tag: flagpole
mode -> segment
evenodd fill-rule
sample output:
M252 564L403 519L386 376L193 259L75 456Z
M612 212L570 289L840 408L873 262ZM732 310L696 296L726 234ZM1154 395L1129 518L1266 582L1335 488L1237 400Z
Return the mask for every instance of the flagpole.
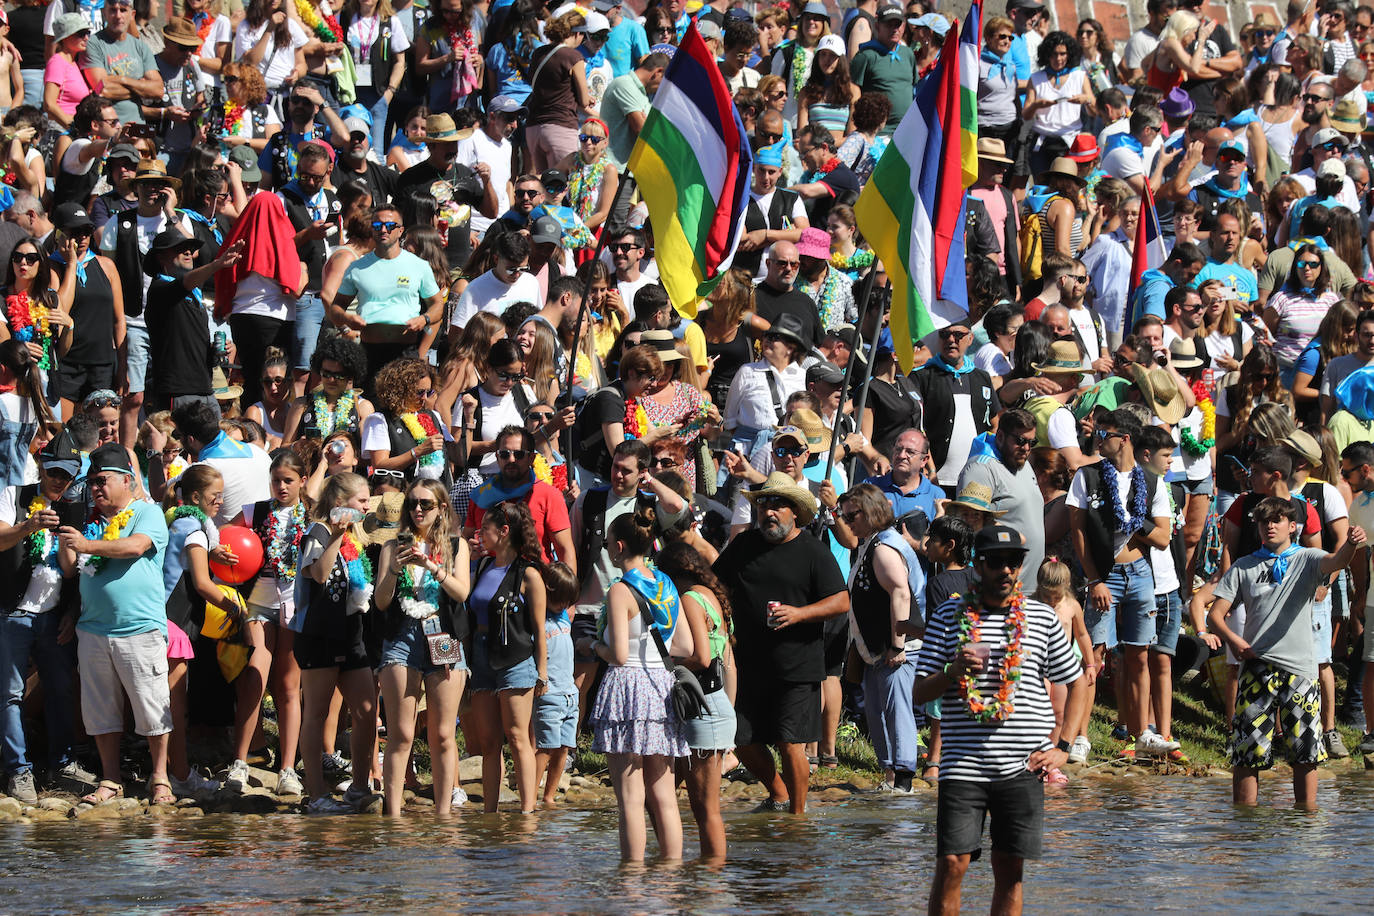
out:
M872 350L883 326L880 314L875 324L873 343L865 367L865 375L855 414L858 429L862 429L862 412L872 374ZM840 408L833 425L835 431L839 431L844 403L849 391L854 368L862 352L852 351L846 366L841 388L841 399ZM863 304L858 316L860 327L872 303L872 293L878 270L876 261L864 279L861 293L859 299ZM829 451L824 475L820 480L825 481L829 480L834 463L835 453L834 442ZM856 327L856 337L862 340ZM890 284L885 280L885 287Z

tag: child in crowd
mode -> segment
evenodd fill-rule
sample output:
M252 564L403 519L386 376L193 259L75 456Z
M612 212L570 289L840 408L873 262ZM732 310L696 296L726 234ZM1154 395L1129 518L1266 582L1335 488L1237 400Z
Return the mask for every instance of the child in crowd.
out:
M545 622L548 680L547 688L535 700L533 731L536 751L537 771L544 774L543 805L554 809L560 779L567 762L569 751L577 747L576 734L579 713L578 692L573 679L573 645L568 607L576 601L580 588L579 581L568 565L562 562L554 562L546 568L544 577L548 596Z
M925 539L925 558L938 572L928 578L926 590L926 608L929 613L953 596L968 594L975 586L976 576L969 564L974 530L962 517L948 515L939 517L929 524ZM921 778L930 781L937 779L941 747L940 700L936 699L920 707L931 723L931 731Z
M1043 561L1037 573L1037 585L1032 597L1050 606L1057 616L1078 661L1083 664L1085 676L1092 682L1096 674L1090 638L1084 620L1083 608L1072 592L1072 571L1070 565L1059 557L1051 556ZM1090 748L1086 735L1090 709L1080 722L1064 722L1064 710L1067 698L1067 685L1049 684L1049 693L1059 721L1064 724L1052 731L1049 740L1056 742L1069 733L1075 735L1069 754L1070 762L1083 763ZM1050 784L1065 784L1069 779L1055 766L1050 769L1048 780Z

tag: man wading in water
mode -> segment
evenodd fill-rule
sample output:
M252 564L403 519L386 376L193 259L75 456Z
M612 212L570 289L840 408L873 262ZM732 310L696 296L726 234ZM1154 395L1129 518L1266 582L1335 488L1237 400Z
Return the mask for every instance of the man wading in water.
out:
M1046 739L1057 723L1044 680L1070 685L1064 720L1074 722L1084 715L1091 691L1052 608L1024 596L1017 580L1028 550L1020 533L1002 524L981 529L974 539L976 595L952 597L932 613L917 664L916 702L943 699L936 863L928 911L931 915L959 913L962 880L971 861L979 857L984 819L990 813L994 886L991 912L999 914L1021 913L1023 861L1041 856L1043 828L1043 780L1050 769L1064 764L1070 744L1062 739L1053 747Z

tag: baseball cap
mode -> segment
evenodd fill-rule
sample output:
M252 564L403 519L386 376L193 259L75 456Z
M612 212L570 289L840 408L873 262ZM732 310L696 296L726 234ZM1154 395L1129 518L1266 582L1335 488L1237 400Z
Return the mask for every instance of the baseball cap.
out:
M113 160L120 160L131 161L136 164L143 158L141 154L132 144L122 143L112 146L106 156L107 163Z
M229 159L239 165L242 179L245 183L254 184L261 181L262 174L258 164L258 156L248 144L241 144L232 148L229 154Z
M81 459L70 432L64 429L60 434L46 444L37 456L45 469L55 469L65 471L74 478L81 472Z
M943 37L948 31L950 27L950 23L948 19L936 13L928 13L916 20L916 25L928 28L938 36Z
M1009 0L1005 7L1009 11L1017 9L1030 11L1035 10L1041 10L1045 8L1045 4L1039 0Z
M1028 552L1024 537L1015 529L1005 525L993 524L984 527L977 532L974 539L974 551L976 556L982 556L987 553L1014 551L1024 554Z
M104 472L113 471L133 476L133 471L130 465L126 447L117 443L107 443L91 452L89 458L90 463L88 475L93 476Z
M601 13L594 11L589 11L585 17L582 25L575 27L573 31L579 33L596 34L602 32L608 32L610 29L610 24L607 18Z
M344 125L351 135L357 133L361 133L366 137L370 136L370 126L361 117L350 117L343 120Z
M1222 142L1218 148L1218 155L1224 152L1232 152L1237 153L1244 157L1246 152L1244 146L1238 141L1233 139Z
M93 222L86 209L76 202L66 202L57 207L53 216L53 221L57 229L67 232L80 228L93 228Z
M1347 173L1344 163L1338 158L1333 157L1321 163L1316 172L1318 177L1338 177L1344 179Z
M1311 147L1317 147L1333 141L1337 142L1343 147L1347 145L1346 137L1339 131L1332 127L1328 127L1317 131L1312 140Z
M534 243L561 243L563 236L563 227L554 217L545 215L539 217L533 221L530 227L531 238Z
M720 25L711 20L702 20L697 23L698 31L703 39L711 39L720 40L724 36Z
M491 100L488 106L488 110L505 114L518 114L526 112L527 109L518 101L506 95L500 95Z
M817 52L824 50L833 53L842 58L846 56L846 49L843 41L839 36L832 33L826 35L821 38L817 45Z
M885 3L879 7L877 14L878 20L891 19L905 19L905 11L903 7L900 3Z
M844 373L840 368L829 362L818 362L809 367L806 372L806 383L819 382L835 385L843 384Z

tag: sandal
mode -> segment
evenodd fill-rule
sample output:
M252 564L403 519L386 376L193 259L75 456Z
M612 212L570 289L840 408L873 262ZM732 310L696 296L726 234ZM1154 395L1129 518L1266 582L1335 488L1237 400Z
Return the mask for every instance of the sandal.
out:
M149 799L150 805L171 805L176 803L177 799L172 790L170 782L164 778L153 778L148 781Z
M99 806L115 799L123 797L124 791L122 784L112 780L101 780L95 790L81 798L82 802L95 806ZM107 792L111 794L101 794Z
M827 755L821 754L819 758L820 765L825 768L832 769L838 768L839 762L838 756L834 755Z

